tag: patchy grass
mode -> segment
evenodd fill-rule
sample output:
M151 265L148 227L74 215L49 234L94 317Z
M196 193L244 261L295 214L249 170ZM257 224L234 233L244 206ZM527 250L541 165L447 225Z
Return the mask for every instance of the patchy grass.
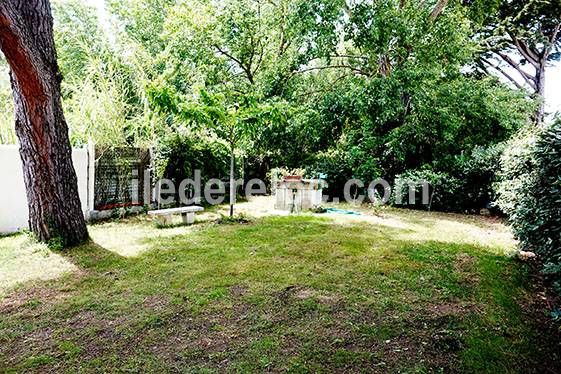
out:
M0 289L5 294L0 300L0 372L77 372L174 371L185 372L263 371L326 372L541 372L548 368L559 372L559 338L536 322L541 306L530 307L529 270L507 256L515 244L500 223L480 218L389 210L374 214L365 210L366 217L318 216L264 217L242 224L201 223L194 226L159 229L142 218L91 226L92 242L64 254L54 253L20 235L0 239Z
M61 255L53 252L48 249L46 245L36 243L27 235L22 234L0 237L0 297L4 296L7 291L24 282L31 280L45 280L54 279L68 272L77 272L79 269Z

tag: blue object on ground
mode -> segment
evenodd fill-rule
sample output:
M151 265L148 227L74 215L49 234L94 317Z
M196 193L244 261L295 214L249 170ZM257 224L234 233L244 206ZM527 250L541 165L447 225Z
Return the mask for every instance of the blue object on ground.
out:
M334 208L327 208L326 211L328 213L344 214L349 215L355 215L359 216L362 215L361 213L353 211L345 210Z

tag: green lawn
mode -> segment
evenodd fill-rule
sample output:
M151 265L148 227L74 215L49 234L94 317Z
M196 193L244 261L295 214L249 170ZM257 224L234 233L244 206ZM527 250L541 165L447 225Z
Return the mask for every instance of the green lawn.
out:
M501 223L476 217L389 210L378 216L357 217L320 216L262 217L246 224L216 224L210 221L189 227L157 228L142 218L90 226L93 242L65 253L54 253L23 235L0 238L0 372L165 372L261 372L266 371L321 372L542 372L547 366L559 371L559 339L541 324L547 310L534 304L528 286L531 275L525 267L509 257L515 244Z

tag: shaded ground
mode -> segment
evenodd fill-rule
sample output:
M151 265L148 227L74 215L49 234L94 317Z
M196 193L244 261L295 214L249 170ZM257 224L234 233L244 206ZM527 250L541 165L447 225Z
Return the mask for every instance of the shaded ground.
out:
M373 212L365 210L366 217L327 216L262 217L248 224L218 225L208 222L189 227L158 229L142 218L91 226L93 242L63 255L53 253L21 236L0 239L3 260L0 264L0 371L41 372L55 371L82 372L261 372L265 371L326 372L561 372L559 335L547 317L548 307L531 286L540 287L526 267L507 256L515 244L500 223L482 218L390 210ZM14 290L19 273L22 283ZM30 262L41 266L26 267Z

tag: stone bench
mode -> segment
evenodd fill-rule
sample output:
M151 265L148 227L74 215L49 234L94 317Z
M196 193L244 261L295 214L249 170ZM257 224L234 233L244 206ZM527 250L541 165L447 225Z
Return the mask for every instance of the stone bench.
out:
M194 206L190 206L188 207L183 207L167 209L149 211L148 215L155 217L159 225L168 225L172 223L172 216L174 215L181 214L183 219L183 223L188 224L193 224L195 220L195 213L204 211L204 207Z

